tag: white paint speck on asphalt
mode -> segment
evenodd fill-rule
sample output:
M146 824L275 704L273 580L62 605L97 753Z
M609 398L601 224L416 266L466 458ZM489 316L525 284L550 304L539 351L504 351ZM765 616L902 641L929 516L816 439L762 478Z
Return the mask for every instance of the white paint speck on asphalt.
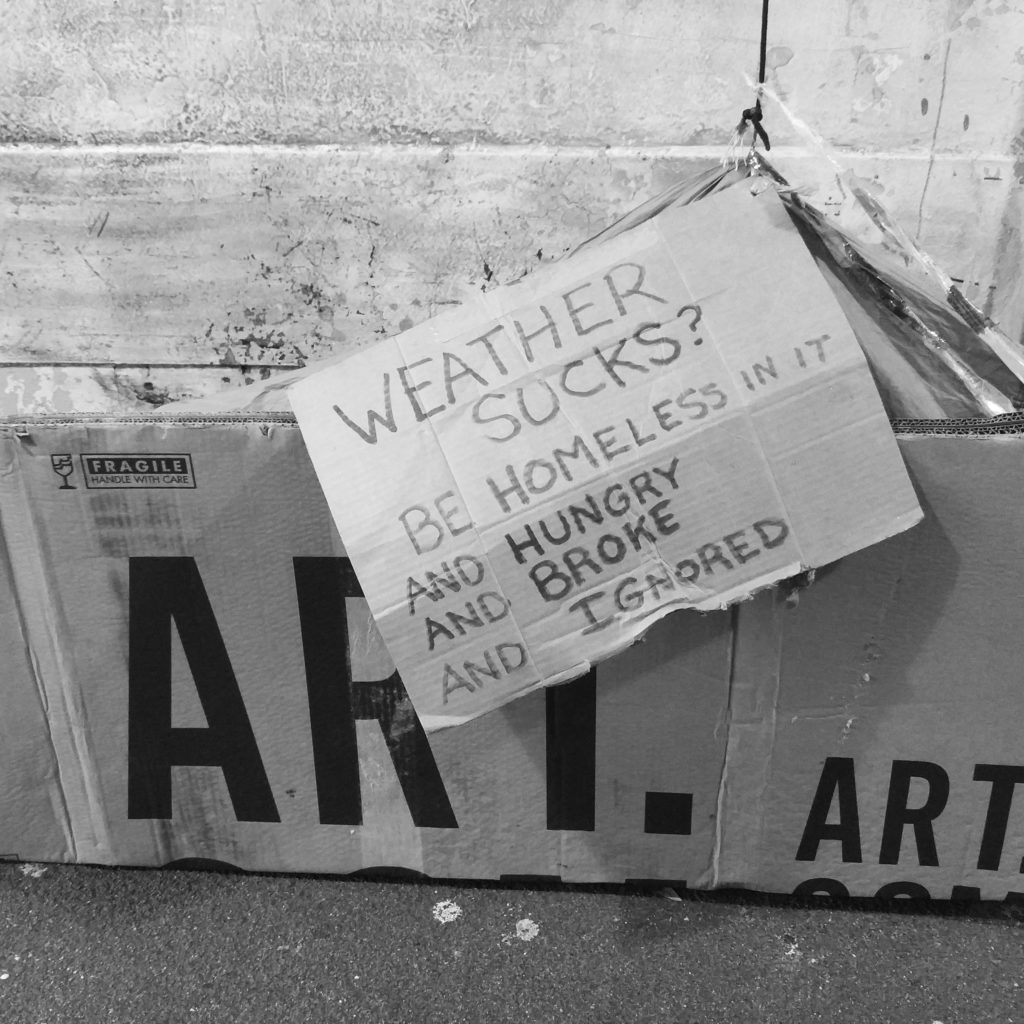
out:
M29 863L25 863L20 866L21 874L37 879L42 877L46 873L47 868L37 864Z
M447 900L442 900L433 906L433 917L439 922L443 924L451 923L459 918L462 913L461 907L453 901Z
M523 941L532 941L539 933L539 926L529 918L525 918L518 921L516 925L516 937Z

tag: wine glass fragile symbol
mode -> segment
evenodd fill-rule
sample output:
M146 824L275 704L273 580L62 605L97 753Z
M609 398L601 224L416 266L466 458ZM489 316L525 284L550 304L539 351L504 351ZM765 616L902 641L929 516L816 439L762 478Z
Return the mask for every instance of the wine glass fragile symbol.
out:
M51 456L51 461L52 467L55 473L62 478L62 483L59 490L71 490L76 489L74 485L70 484L69 479L70 475L74 472L74 466L71 454L56 454Z

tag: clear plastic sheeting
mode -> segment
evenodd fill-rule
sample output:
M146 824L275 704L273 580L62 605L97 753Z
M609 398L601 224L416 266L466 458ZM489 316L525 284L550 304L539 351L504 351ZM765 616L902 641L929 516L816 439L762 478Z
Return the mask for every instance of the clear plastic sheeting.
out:
M856 176L840 168L813 133L808 140L820 157L807 182L790 184L755 151L675 183L577 247L567 258L630 230L673 205L686 205L728 188L776 188L844 312L864 352L891 420L930 420L991 418L1024 408L1024 350L971 304L948 277L921 251ZM311 373L348 359L347 352L261 384L209 398L163 406L162 414L290 411L286 388ZM826 194L831 196L827 214L820 206Z
M944 288L943 275L899 228L877 200L847 174L837 180L845 198L839 214L824 214L796 189L782 189L782 195L820 269L843 308L868 359L890 417L915 419L974 418L1011 413L1024 402L1024 352L963 296L950 279ZM848 230L849 210L863 215L874 229ZM762 158L754 156L752 173L775 175Z
M752 174L767 175L777 183L795 218L805 226L804 237L852 323L870 363L892 418L925 419L990 417L1011 412L1024 406L1024 346L1009 337L966 298L951 277L922 250L875 197L876 185L847 170L831 147L768 86L760 90L803 140L806 159L801 162L800 180L788 183L758 154L751 152L744 162Z
M609 240L635 227L673 205L685 205L707 197L749 179L754 165L751 161L722 164L677 182L656 196L635 208L596 235L577 246L568 256L573 256L595 245Z
M964 297L952 281L918 248L871 193L829 159L822 160L825 180L844 197L839 205L832 199L827 215L813 203L822 188L791 186L757 151L749 155L680 182L640 206L576 249L575 253L627 230L672 205L683 205L758 177L775 185L864 350L889 415L894 419L969 419L1009 414L1024 405L1024 351Z

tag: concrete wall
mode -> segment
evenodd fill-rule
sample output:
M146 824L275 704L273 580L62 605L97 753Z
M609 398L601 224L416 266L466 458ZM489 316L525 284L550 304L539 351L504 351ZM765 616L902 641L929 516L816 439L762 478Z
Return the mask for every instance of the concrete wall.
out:
M239 384L371 341L553 257L673 180L719 158L742 109L751 102L761 16L758 0L424 0L415 4L383 0L10 0L2 5L7 49L0 67L1 359L8 377L0 395L3 411L119 411ZM877 183L880 197L979 303L1016 336L1024 330L1024 288L1021 283L1024 176L1024 0L772 1L768 84L853 167ZM798 182L803 150L780 112L768 108L766 121L780 168Z

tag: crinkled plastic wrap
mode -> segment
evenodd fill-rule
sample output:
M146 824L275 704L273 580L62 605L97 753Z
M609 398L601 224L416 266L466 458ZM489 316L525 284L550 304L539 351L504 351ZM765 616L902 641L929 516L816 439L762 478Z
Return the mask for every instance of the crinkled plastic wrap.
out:
M801 162L801 181L786 183L761 156L752 152L745 162L751 174L773 178L860 340L892 418L926 419L990 417L1015 411L1024 404L1024 346L1010 338L966 299L951 277L936 264L895 221L874 195L874 185L845 169L828 144L769 87L761 85L758 92L773 103L773 111L784 117L803 141L808 159Z
M830 204L828 215L816 207L814 186L787 183L760 154L753 152L741 160L732 160L676 183L577 247L568 257L635 227L670 206L686 204L731 187L777 188L806 244L833 291L865 353L890 418L909 420L970 419L1008 414L1024 406L1024 351L967 300L951 281L913 242L853 174L841 171L827 155L820 166L833 191L837 185L844 201ZM163 407L162 413L289 411L286 387L313 371L348 358L346 353L240 391Z
M685 205L699 200L745 181L759 171L756 161L752 160L723 164L677 182L656 196L635 208L596 235L582 243L569 253L568 259L586 249L615 237L635 227L674 205Z
M782 195L820 269L831 286L863 348L891 418L915 419L972 418L1012 413L1024 403L1024 352L968 301L900 229L876 199L847 174L837 180L851 206L855 206L875 230L847 231L842 218L824 214L796 189L782 189ZM761 157L754 157L752 172L777 177Z
M1024 405L1024 352L978 311L906 235L876 199L850 173L834 175L844 200L837 214L834 202L827 216L796 188L792 187L757 153L677 183L577 248L576 252L629 229L670 206L690 203L753 178L765 178L776 185L821 272L831 286L864 351L891 419L967 419L1008 414Z

